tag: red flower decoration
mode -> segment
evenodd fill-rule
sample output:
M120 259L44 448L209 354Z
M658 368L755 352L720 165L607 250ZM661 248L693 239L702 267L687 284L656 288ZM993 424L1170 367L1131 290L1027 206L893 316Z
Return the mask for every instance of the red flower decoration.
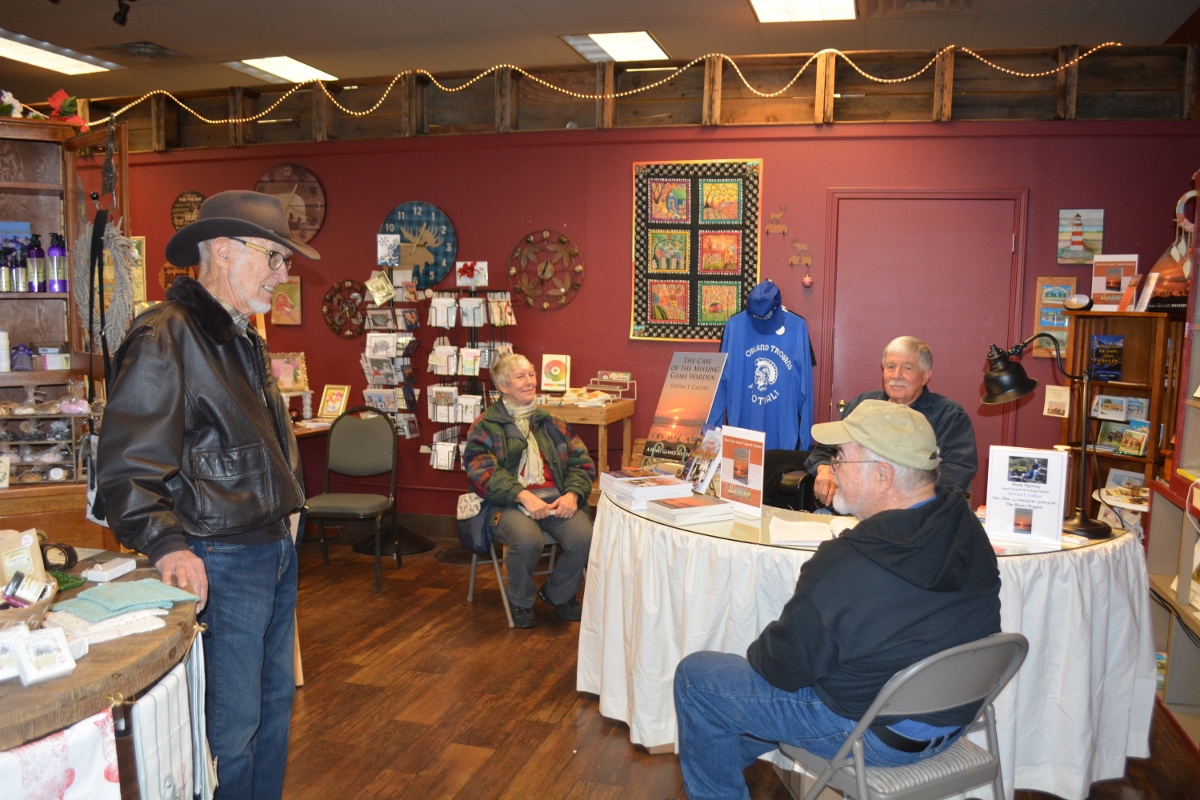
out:
M474 279L476 272L476 262L472 261L462 262L458 269L458 276L467 279Z
M51 107L50 119L58 121L65 121L80 127L81 131L86 131L88 126L86 121L77 114L78 102L76 97L70 96L61 89L46 100Z

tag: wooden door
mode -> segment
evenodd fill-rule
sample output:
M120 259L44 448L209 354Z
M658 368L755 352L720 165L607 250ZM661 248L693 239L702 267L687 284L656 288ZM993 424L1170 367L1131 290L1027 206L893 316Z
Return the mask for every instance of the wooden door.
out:
M885 343L899 335L913 335L928 342L935 358L930 390L957 400L973 418L980 466L972 488L976 504L985 495L987 447L1013 441L1012 408L985 408L979 402L988 346L993 342L1005 347L1019 339L1025 193L1018 190L968 192L928 190L883 192L831 190L830 197L833 250L831 323L823 334L825 360L822 385L831 388L827 419L838 419L837 404L864 391L882 388L880 360Z

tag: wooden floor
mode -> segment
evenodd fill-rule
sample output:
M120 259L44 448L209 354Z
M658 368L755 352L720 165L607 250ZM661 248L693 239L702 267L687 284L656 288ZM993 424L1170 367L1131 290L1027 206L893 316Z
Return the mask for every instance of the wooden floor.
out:
M331 566L323 566L319 544L312 538L303 546L298 613L306 684L296 694L285 796L289 800L343 798L618 798L655 800L685 798L677 756L652 755L629 743L627 726L599 715L597 697L575 691L578 625L560 620L548 606L537 605L537 627L530 631L508 629L491 567L480 571L474 604L466 603L469 567L437 560L435 552L458 546L450 538L439 538L438 550L407 557L401 571L385 559L382 594L373 593L372 559L354 553L345 541L331 545ZM1150 760L1129 762L1126 779L1094 785L1090 800L1188 800L1200 797L1200 770L1194 753L1156 712ZM790 797L769 766L760 763L746 772L752 799L786 800ZM1020 791L1017 800L1041 800L1050 796Z

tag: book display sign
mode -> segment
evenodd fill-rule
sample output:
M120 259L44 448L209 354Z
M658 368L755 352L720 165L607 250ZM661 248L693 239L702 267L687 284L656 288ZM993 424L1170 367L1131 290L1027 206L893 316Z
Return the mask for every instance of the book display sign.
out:
M765 433L726 425L722 430L722 453L719 497L733 504L735 513L756 517L762 517L763 461L765 446Z
M650 458L685 461L699 439L713 403L727 355L723 353L698 353L676 352L672 357L647 438L644 455Z
M986 528L988 537L1046 544L1057 544L1061 542L1067 466L1067 453L1061 451L997 446L992 446L990 450L987 487Z

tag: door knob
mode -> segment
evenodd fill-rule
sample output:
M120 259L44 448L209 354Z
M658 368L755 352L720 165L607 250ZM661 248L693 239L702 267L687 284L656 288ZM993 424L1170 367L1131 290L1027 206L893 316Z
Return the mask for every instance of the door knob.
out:
M837 403L837 409L840 416L844 411L847 405L847 401L843 399Z

